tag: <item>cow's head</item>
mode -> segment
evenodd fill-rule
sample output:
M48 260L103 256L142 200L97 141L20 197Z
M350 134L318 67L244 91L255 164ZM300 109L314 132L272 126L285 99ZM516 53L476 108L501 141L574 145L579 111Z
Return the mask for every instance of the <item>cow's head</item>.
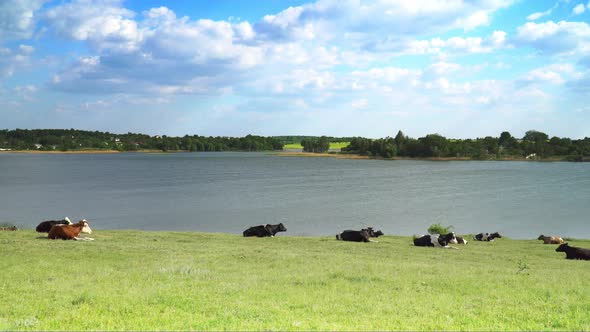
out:
M380 230L374 232L374 236L377 237L384 235L384 233Z
M84 224L83 225L81 232L82 233L91 234L92 232L91 228L89 226L88 221L87 223L86 219L82 219L84 220L79 221Z
M443 239L443 241L444 241L448 243L457 243L456 237L454 232L451 232L447 234L439 237Z
M565 252L569 247L567 242L565 243L564 243L559 246L554 250L557 252Z
M544 235L540 235L538 238L538 240L544 240Z
M278 226L277 230L281 232L286 232L287 230L285 226L284 227L283 223L279 223Z
M491 234L490 237L491 238L502 238L502 236L497 232L495 232Z

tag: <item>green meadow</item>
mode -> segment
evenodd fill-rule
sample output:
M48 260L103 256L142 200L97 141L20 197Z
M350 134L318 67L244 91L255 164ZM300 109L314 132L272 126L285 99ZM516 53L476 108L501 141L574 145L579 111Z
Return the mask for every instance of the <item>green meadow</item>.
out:
M85 242L49 240L32 230L0 231L0 330L590 330L590 262L565 260L564 253L555 252L556 245L542 245L541 241L500 239L489 243L472 241L456 250L414 247L411 237L387 236L378 238L379 243L357 243L336 241L334 237L306 237L244 238L238 235L182 232L96 231L90 236L96 240ZM574 240L571 245L590 247L590 241Z
M351 142L330 142L330 150L336 150L340 151L341 148L348 146ZM288 149L303 149L302 145L298 143L292 143L290 144L285 144L283 148L283 149L287 150Z

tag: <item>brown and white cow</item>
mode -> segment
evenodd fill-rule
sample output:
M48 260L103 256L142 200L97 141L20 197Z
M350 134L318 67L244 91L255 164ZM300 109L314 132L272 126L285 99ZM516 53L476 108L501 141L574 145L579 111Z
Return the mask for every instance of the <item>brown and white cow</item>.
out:
M89 226L87 221L84 219L78 222L78 223L70 225L54 225L49 232L48 237L50 239L75 240L84 240L89 241L95 239L84 237L79 237L79 233L84 233L91 234L92 232Z
M564 241L561 237L557 236L548 236L540 235L538 238L538 240L543 240L543 243L546 244L563 244L564 242Z

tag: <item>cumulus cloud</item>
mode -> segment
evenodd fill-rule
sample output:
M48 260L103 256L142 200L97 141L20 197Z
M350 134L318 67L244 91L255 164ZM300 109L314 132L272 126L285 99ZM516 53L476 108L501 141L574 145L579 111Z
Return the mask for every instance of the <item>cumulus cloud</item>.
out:
M376 49L381 50L387 50L397 52L403 54L439 54L444 53L459 54L488 53L502 48L506 46L506 33L503 31L494 31L491 35L485 38L479 37L452 37L445 40L439 38L435 38L428 40L413 40L406 43L400 41L394 42L389 42L377 45Z
M37 12L47 0L4 0L0 2L0 43L5 40L30 38L34 31Z
M179 17L167 7L152 8L139 14L124 8L122 0L75 0L53 6L46 10L43 17L50 31L63 38L86 42L95 55L81 59L56 75L53 84L54 88L72 92L90 89L104 93L116 93L125 89L173 94L197 94L230 87L251 70L256 67L261 75L277 70L288 70L304 67L309 70L320 70L343 64L359 66L377 59L374 51L383 51L395 54L439 54L442 50L452 54L475 53L487 53L504 46L506 37L505 31L495 31L490 37L454 37L444 40L435 39L412 41L411 36L462 29L466 31L489 23L490 14L510 4L511 0L480 0L469 2L458 1L442 2L433 0L412 2L398 0L373 2L322 0L300 6L288 8L278 13L264 16L261 21L253 23L242 21L219 21L204 19L192 20L187 17ZM401 41L395 39L400 35L407 35L408 39Z
M575 22L561 21L556 23L552 21L548 21L544 23L539 23L529 22L517 28L516 42L530 46L542 53L551 54L567 54L584 53L590 51L590 26L585 22Z
M132 51L136 50L142 38L142 31L137 27L137 22L132 19L136 15L131 11L121 7L119 0L102 0L98 1L86 0L77 0L70 3L66 3L47 10L44 17L50 29L62 37L76 40L87 41L96 50Z
M86 41L99 55L82 58L54 77L53 87L72 92L89 90L104 93L114 93L129 90L138 92L171 94L204 93L223 87L230 77L221 75L231 73L234 79L239 77L241 71L257 65L262 61L263 50L260 46L246 44L255 34L248 22L234 24L223 21L203 20L191 21L186 17L179 18L166 7L154 8L143 13L143 20L136 20L135 13L121 7L119 1L92 2L88 0L79 0L54 7L47 11L46 19L57 34L70 39Z
M13 49L9 48L0 48L0 78L5 78L13 76L18 69L30 66L31 62L31 57L34 51L34 47L27 45L22 44Z
M417 35L447 31L453 29L471 30L482 25L488 25L490 21L490 14L501 8L508 6L512 1L506 0L469 1L449 1L443 2L434 0L412 1L397 0L385 1L365 2L353 0L320 0L314 3L296 7L291 7L275 15L266 15L262 22L255 24L256 31L261 35L271 39L302 38L337 39L343 37L350 39L365 38L371 34L394 34ZM344 35L339 33L345 31Z
M573 8L572 13L574 15L579 15L584 13L586 9L586 8L584 4L578 4Z

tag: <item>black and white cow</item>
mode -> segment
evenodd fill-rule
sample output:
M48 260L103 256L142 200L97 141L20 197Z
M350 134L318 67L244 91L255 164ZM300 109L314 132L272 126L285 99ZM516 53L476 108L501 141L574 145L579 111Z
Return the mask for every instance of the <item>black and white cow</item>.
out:
M590 260L590 249L581 248L577 247L572 247L567 244L569 243L564 243L559 246L555 251L558 252L565 252L566 254L566 259L567 259Z
M376 241L370 240L370 234L365 230L358 231L354 230L346 230L336 235L336 239L339 240L345 241L360 242L378 242Z
M261 237L273 237L279 232L286 232L287 230L285 226L281 223L275 225L270 224L255 226L249 228L244 231L243 234L244 237L254 237L252 236Z
M455 240L451 240L450 243L458 244L462 244L466 245L468 241L463 238L464 237L456 236Z
M445 248L449 248L458 249L453 247L448 246L449 243L456 243L456 237L453 231L445 235L434 234L426 235L421 236L414 239L414 245L417 246L438 247Z
M41 222L36 228L36 231L39 232L48 233L54 225L71 225L72 223L68 217L66 217L62 220L50 220Z
M362 231L366 231L369 235L371 237L378 237L384 235L384 233L380 230L375 231L373 228L374 227L368 227L365 229L360 230Z
M480 233L475 235L474 238L475 240L480 241L493 241L497 238L502 238L502 236L497 232L493 232L495 233Z

